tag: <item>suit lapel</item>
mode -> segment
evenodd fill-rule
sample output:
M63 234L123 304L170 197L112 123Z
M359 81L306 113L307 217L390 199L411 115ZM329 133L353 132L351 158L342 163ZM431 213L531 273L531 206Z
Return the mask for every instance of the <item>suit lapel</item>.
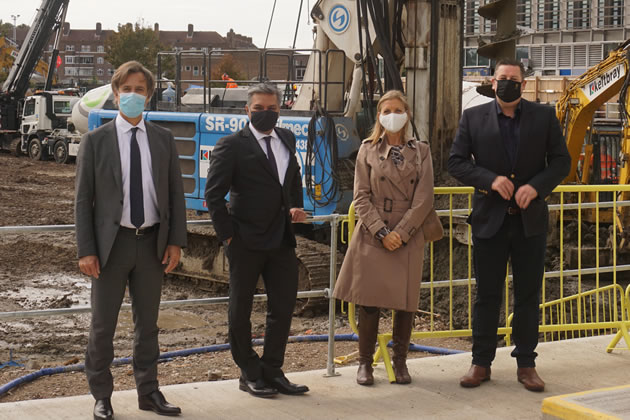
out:
M159 191L158 184L159 186L159 177L160 173L159 168L160 168L159 153L158 135L153 126L149 122L145 121L145 125L147 133L147 138L151 156L152 170L152 174L155 191ZM160 196L156 194L159 197Z
M112 154L111 165L114 180L117 186L120 191L122 196L123 191L122 180L122 174L120 156L120 151L118 141L115 119L110 122L108 127L109 133L106 134L106 138L111 139L110 149Z
M534 119L529 117L529 113L531 112L531 108L529 103L525 99L521 99L520 119L519 136L519 141L517 147L517 152L514 164L514 168L516 168L519 161L522 153L525 149L525 142L528 137L531 130L531 124L523 123L523 121L534 121Z
M256 138L247 125L243 128L243 132L249 141L250 147L253 152L259 160L263 166L270 175L274 177L274 179L278 180L278 174L274 174L274 172L265 153Z
M284 136L282 132L276 129L276 133L283 143L289 152L289 161L283 182L283 187L289 184L287 181L287 177L289 174L293 174L297 165L297 160L291 154L295 147L295 144L293 145L290 144L290 140Z

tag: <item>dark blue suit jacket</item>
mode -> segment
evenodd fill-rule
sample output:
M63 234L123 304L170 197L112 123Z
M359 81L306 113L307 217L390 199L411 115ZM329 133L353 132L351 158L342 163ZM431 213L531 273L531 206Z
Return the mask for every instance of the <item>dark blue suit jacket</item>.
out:
M509 202L503 199L498 192L492 190L491 185L497 176L507 176L514 184L516 192L521 185L530 184L539 194L522 213L524 232L527 237L545 233L547 229L548 211L545 199L569 173L571 161L554 108L522 99L520 122L520 139L515 163L511 164L501 135L494 101L464 110L456 136L452 146L448 162L448 171L455 178L464 184L474 186L473 210L469 220L474 235L481 238L490 238L498 231L504 220Z

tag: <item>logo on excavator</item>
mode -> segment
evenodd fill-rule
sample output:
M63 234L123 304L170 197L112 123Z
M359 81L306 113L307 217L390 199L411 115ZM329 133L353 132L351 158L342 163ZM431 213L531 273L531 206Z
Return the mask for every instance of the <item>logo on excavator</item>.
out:
M612 84L617 81L621 79L625 74L625 69L623 65L618 65L613 68L602 75L588 84L586 87L582 88L583 93L587 96L589 100L592 100L598 96L607 88Z
M350 19L350 15L348 10L345 6L341 5L336 5L330 10L329 17L329 26L335 33L340 34L344 32L348 28Z

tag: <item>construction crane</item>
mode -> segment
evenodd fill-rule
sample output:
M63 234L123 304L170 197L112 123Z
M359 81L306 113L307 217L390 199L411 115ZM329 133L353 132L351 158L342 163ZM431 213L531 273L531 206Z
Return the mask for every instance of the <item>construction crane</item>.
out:
M58 47L61 31L67 10L69 0L42 0L41 5L10 70L7 77L0 90L0 147L20 152L26 152L31 145L38 146L40 150L45 138L51 131L40 127L60 128L66 119L55 114L53 107L53 101L47 100L44 114L38 114L40 119L34 123L30 123L27 127L22 126L22 110L32 74L38 67L42 53L52 34L56 32L49 68L44 86L44 91L50 91L54 70L58 55ZM38 157L45 157L46 153L39 153ZM34 145L33 140L39 142Z

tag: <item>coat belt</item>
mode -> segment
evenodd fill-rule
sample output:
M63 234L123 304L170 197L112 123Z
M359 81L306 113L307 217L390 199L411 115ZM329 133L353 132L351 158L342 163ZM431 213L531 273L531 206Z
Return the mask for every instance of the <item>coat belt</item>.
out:
M410 208L411 200L395 200L387 198L378 198L372 197L370 200L375 207L385 212L400 211L404 211Z

